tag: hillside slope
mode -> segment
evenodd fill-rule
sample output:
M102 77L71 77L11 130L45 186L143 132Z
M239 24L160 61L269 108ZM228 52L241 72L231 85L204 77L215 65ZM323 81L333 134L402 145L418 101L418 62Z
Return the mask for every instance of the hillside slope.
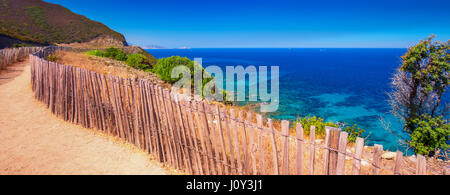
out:
M99 37L109 37L117 41L121 45L126 46L127 44L124 36L121 34L112 30L105 25L99 22L93 21L84 16L73 13L70 10L59 5L44 2L41 0L0 0L0 47L7 47L14 43L31 43L44 45L62 43L87 42Z

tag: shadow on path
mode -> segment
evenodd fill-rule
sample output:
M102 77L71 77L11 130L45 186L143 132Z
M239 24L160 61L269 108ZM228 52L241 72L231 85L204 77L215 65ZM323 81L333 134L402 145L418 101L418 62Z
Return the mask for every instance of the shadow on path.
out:
M25 68L29 68L28 64L26 63L29 61L23 60L25 61L14 63L12 64L2 68L1 70L0 68L0 85L3 85L10 82L22 74Z

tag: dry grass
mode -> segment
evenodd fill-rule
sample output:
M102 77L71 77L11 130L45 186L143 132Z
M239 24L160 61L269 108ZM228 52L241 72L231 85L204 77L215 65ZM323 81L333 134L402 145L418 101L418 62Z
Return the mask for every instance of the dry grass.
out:
M99 48L118 47L123 47L123 42L120 41L111 37L112 36L101 36L86 42L80 42L82 43L76 42L68 44L56 44L59 46L77 48L95 48L93 49Z
M158 76L153 73L135 69L128 66L123 62L101 57L86 55L88 54L83 53L68 51L58 51L54 54L58 57L57 58L56 62L60 64L74 66L82 68L99 73L107 75L112 75L124 78L133 78L146 79L153 83L160 85L169 89L170 85L162 81Z

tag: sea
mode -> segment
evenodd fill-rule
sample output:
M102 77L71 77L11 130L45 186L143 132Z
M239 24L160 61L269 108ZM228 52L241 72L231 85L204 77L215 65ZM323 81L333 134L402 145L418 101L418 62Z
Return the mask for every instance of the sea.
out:
M401 57L408 50L403 48L396 48L382 49L378 48L356 49L349 49L289 48L215 48L211 49L205 48L197 48L193 49L153 49L147 51L157 58L163 58L173 56L180 56L192 59L197 58L202 58L203 66L215 65L221 67L225 73L225 66L279 66L280 75L279 80L279 108L277 112L269 113L269 117L293 121L302 116L317 116L331 122L340 122L349 125L355 124L366 131L363 136L368 139L368 145L379 144L383 145L385 150L397 151L395 150L408 151L400 141L408 138L407 134L402 131L402 123L390 113L387 94L391 89L390 85L392 76L401 64Z

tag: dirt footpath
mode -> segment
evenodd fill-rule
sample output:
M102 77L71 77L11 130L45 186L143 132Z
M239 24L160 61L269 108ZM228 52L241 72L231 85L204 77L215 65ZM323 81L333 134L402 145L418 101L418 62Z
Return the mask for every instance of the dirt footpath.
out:
M119 139L104 135L61 120L55 116L39 102L33 99L30 82L30 69L27 61L8 66L6 70L0 71L0 175L9 174L131 174L144 174L149 175L169 174L168 170L164 169L160 163L150 160L150 156L131 145L124 144Z

